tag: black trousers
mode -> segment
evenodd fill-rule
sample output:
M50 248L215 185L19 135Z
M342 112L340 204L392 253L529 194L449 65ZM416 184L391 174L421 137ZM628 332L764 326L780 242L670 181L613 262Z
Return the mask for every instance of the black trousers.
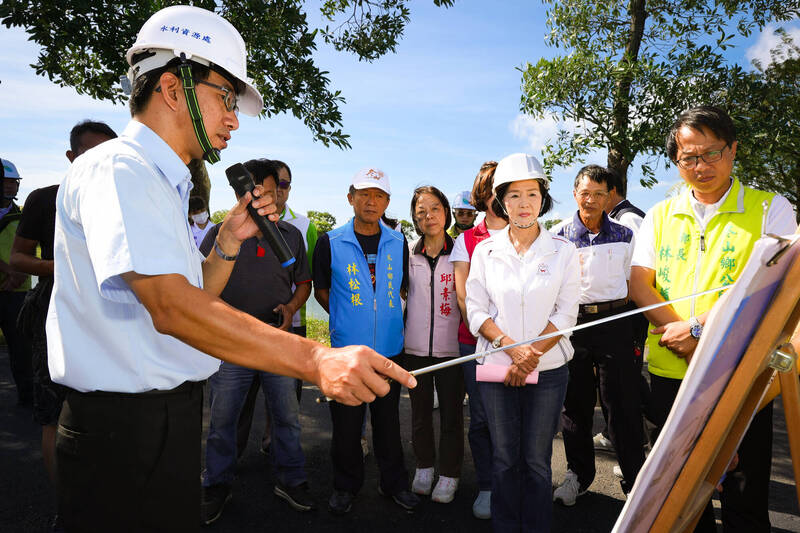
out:
M585 489L591 484L596 474L592 427L598 387L600 392L600 400L607 412L609 436L614 446L624 478L621 484L624 492L629 492L644 461L643 436L640 385L640 362L634 352L631 322L627 319L621 319L574 333L571 340L576 352L569 364L569 382L562 414L563 436L568 468L577 474L580 486ZM578 323L592 321L609 315L600 314L579 318Z
M392 495L408 488L408 475L405 466L400 433L399 412L399 398L401 386L397 382L392 382L390 391L386 396L376 398L369 406L371 414L374 453L380 473L379 485L384 494ZM335 489L356 494L364 483L364 461L361 443L361 430L364 419L366 405L348 406L332 401L329 402L333 426L331 448Z
M435 372L421 375L417 379L417 387L409 390L412 410L412 444L416 458L417 468L425 468L434 467L436 450L433 421L433 401L434 387L438 394L440 422L439 459L439 475L460 479L464 452L464 429L463 402L465 393L463 369L459 366L453 366ZM405 370L413 370L454 359L453 357L443 358L424 357L408 354L404 354L404 365Z
M137 394L68 391L60 416L56 444L58 511L68 532L131 532L150 531L179 532L200 530L200 482L202 410L202 383L188 382L171 391Z
M768 491L771 472L773 429L772 425L773 403L771 403L755 415L738 449L739 462L735 470L727 474L723 483L723 492L719 494L722 506L722 521L724 533L735 532L770 532L770 526L768 512ZM652 442L654 442L665 422L681 384L681 380L666 378L650 374L651 382L651 399L647 417L656 426L651 433ZM702 532L717 532L712 504L709 502L695 531Z
M26 292L20 291L0 291L0 328L5 338L9 353L9 361L13 378L16 384L18 396L18 403L23 404L31 404L33 397L33 378L30 346L28 340L17 329L17 318L24 301Z

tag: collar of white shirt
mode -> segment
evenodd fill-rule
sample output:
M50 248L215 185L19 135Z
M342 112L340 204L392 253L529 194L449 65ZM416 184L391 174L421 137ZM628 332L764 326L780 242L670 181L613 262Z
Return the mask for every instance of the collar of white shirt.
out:
M146 154L171 185L178 189L182 198L188 200L189 191L192 189L191 174L188 167L177 154L162 138L146 125L135 120L131 120L121 135L129 138L134 142L142 147L141 153Z

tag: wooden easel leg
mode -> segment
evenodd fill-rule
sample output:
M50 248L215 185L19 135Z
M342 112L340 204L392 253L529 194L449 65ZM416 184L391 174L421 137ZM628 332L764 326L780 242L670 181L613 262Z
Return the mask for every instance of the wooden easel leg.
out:
M788 437L798 501L798 505L800 505L800 465L800 388L797 373L793 367L792 371L780 373L779 376L781 387L781 392Z

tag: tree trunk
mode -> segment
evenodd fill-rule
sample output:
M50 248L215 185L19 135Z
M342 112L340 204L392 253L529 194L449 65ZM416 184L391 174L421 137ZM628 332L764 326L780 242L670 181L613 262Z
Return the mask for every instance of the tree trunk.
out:
M621 76L616 85L613 98L611 133L615 139L620 139L619 144L613 142L609 144L608 167L619 173L624 182L627 183L627 170L635 155L630 149L627 141L630 116L630 94L633 75L629 69L625 69L625 74ZM620 66L625 67L638 61L638 55L647 17L646 8L646 0L631 0L628 11L630 18L630 31L625 53L620 61Z
M209 201L210 197L210 180L205 166L205 162L201 159L192 159L187 166L191 173L191 179L193 184L193 188L191 192L191 196L198 196L204 199L205 202L210 211Z

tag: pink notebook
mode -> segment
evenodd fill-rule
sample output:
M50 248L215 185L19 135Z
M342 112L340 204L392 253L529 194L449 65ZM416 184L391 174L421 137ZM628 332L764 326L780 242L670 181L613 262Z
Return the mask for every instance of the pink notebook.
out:
M480 364L476 366L476 381L483 382L490 382L503 383L508 372L508 366L493 364ZM535 370L526 377L526 384L534 384L538 383L539 372Z

